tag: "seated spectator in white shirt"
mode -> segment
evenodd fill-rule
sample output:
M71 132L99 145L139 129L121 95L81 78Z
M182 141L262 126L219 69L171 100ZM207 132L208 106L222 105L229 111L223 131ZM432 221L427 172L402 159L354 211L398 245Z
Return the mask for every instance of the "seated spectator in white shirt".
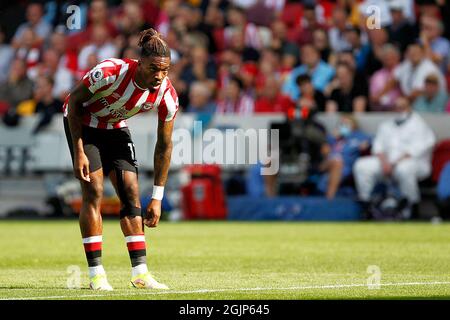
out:
M399 85L403 95L407 97L412 101L424 91L426 77L431 74L436 74L438 77L440 90L445 90L445 80L439 68L430 60L426 58L423 46L417 42L413 44L409 45L406 54L406 60L404 61L394 69L394 79L388 82L381 92L384 94L396 86Z
M423 94L418 97L414 102L413 107L414 111L421 112L444 112L448 100L448 96L447 92L439 89L439 80L437 76L431 73L425 80L425 88Z
M377 182L387 178L393 179L397 183L402 194L407 200L410 207L420 202L420 195L418 181L424 179L431 174L431 161L432 151L436 140L433 132L420 115L412 111L411 105L406 97L399 97L396 102L396 108L397 114L394 119L387 120L380 124L373 142L372 155L358 159L353 168L354 175L359 198L365 208L370 200L372 192Z

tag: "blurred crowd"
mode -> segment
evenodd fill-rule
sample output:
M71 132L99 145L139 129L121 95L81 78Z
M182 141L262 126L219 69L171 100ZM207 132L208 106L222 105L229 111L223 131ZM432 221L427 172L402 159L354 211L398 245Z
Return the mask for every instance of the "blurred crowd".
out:
M172 64L169 76L179 94L182 111L191 112L252 114L256 113L282 112L291 117L299 110L333 112L393 111L398 97L407 97L415 110L422 112L449 112L450 62L449 22L444 18L449 16L449 5L447 1L375 0L307 0L299 1L277 0L192 0L56 1L22 1L4 6L3 12L23 12L0 24L0 114L10 114L6 121L14 124L14 116L41 113L48 123L49 114L60 111L61 101L85 72L104 59L112 57L138 59L138 32L152 26L163 34L172 49ZM67 10L70 5L77 5L78 25L73 23L73 10ZM12 30L10 24L11 19L18 25ZM11 10L10 5L22 10Z
M450 85L450 3L443 0L296 0L188 0L125 0L22 1L0 5L0 114L7 125L16 125L21 117L33 114L41 114L35 133L50 122L53 115L61 111L61 102L77 81L99 62L110 57L138 59L140 54L138 43L140 31L153 27L163 34L172 51L169 76L179 95L181 112L204 114L230 114L284 113L291 131L282 141L284 163L290 162L285 156L295 155L297 165L299 157L306 154L309 160L308 179L312 178L311 172L321 173L315 183L317 189L330 199L340 194L348 181L356 187L358 198L366 205L377 182L387 177L393 177L409 206L417 204L420 198L418 182L431 174L432 151L436 142L433 133L418 114L423 112L450 113L449 89ZM384 121L373 139L358 129L355 113L372 112L395 112L395 119ZM334 133L326 132L313 118L318 112L345 113ZM257 179L250 191L263 188L262 193L269 196L283 193L276 185L277 176L267 176L263 182Z

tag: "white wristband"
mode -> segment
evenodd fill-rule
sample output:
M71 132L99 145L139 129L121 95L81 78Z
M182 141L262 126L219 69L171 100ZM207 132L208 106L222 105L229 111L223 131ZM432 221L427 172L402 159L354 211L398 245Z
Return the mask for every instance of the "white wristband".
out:
M161 186L154 185L153 188L152 195L152 199L161 200L163 199L164 193L164 188L165 187Z

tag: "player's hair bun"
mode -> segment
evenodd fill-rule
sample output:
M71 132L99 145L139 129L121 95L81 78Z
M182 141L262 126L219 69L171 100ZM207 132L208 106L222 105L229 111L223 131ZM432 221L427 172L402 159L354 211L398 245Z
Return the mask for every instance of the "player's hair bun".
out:
M142 48L141 55L144 56L155 56L170 57L170 50L166 42L162 39L162 35L159 32L152 28L150 28L145 30L140 33L140 37L138 45Z
M140 35L139 46L142 47L151 39L154 38L161 38L161 34L154 29L152 27L141 32Z

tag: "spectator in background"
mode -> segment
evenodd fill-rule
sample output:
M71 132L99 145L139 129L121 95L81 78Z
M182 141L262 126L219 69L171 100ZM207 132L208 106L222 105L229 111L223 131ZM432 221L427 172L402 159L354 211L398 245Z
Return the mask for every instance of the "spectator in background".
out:
M82 48L78 56L78 68L82 73L88 70L93 62L92 60L96 60L96 64L101 61L112 57L116 57L118 53L116 46L111 42L106 27L101 25L96 25L92 30L92 39L90 43Z
M186 64L182 71L181 70L180 79L184 81L188 89L192 83L196 81L206 82L210 91L214 91L216 86L216 66L213 60L209 56L207 48L202 46L197 46L192 48L186 57Z
M27 30L31 30L36 36L34 37L31 46L40 47L43 43L49 36L52 30L52 26L43 19L43 11L42 4L38 3L32 3L27 6L26 11L26 17L27 21L20 25L17 30L12 40L12 44L13 48L18 49L22 44L24 34Z
M399 97L395 104L397 114L393 120L386 120L380 124L373 142L372 155L358 159L354 166L354 174L359 198L365 210L367 210L371 194L376 184L384 178L391 178L397 183L402 194L408 201L409 209L420 201L418 182L431 174L431 156L433 147L435 143L435 137L432 130L418 114L413 111L407 98Z
M392 87L388 92L383 92L384 86L394 78L393 72L399 63L400 61L401 55L398 49L394 45L386 44L383 48L382 56L383 68L374 73L370 79L370 105L372 111L392 111L397 98L401 96L401 93L398 87Z
M340 120L337 131L334 135L328 137L328 142L323 146L322 151L324 159L318 168L323 173L318 184L318 189L325 194L328 199L334 198L342 182L348 180L352 177L352 168L357 159L363 154L367 152L370 146L370 139L368 135L358 129L358 125L356 119L351 115L343 115Z
M166 37L166 41L171 50L171 64L176 65L180 60L180 49L181 43L180 39L181 35L173 29L169 29Z
M376 29L370 29L366 32L368 32L368 37L370 46L370 50L367 56L366 61L365 68L364 68L366 75L370 77L372 75L378 70L383 67L382 62L382 53L384 45L388 43L388 34L386 28Z
M340 0L342 1L338 1L337 6L341 7L341 8L345 9L346 13L348 12L348 20L347 18L348 23L354 26L358 26L361 21L361 14L359 10L360 2L360 0Z
M225 50L221 55L220 60L220 64L218 70L217 84L219 89L223 88L232 76L239 76L239 72L243 67L243 63L241 55L235 51L231 50Z
M0 85L0 100L8 104L11 111L14 112L16 107L19 103L32 97L33 89L33 83L28 77L26 73L26 66L24 61L20 59L15 59L12 63L9 74L7 80Z
M325 26L318 22L316 14L316 6L312 3L305 3L303 9L303 16L301 22L301 28L298 39L297 43L301 46L307 44L311 44L313 41L313 34L314 30L321 29L325 29Z
M287 35L287 27L285 23L281 20L275 20L271 25L272 35L271 48L281 53L281 55L288 55L294 57L294 61L293 66L295 66L297 58L300 52L298 45L288 40Z
M244 89L244 93L254 98L256 97L256 82L259 72L257 65L253 62L248 62L243 64L239 72L238 78L242 81Z
M189 104L187 107L186 112L201 113L213 114L216 110L216 105L211 99L211 92L206 84L198 81L191 83L189 94Z
M315 29L313 33L313 37L312 42L313 46L317 49L320 54L321 61L328 62L329 64L330 56L332 52L329 45L328 36L327 32L323 29Z
M296 82L297 77L303 74L307 74L311 77L314 88L319 91L323 92L326 87L333 77L334 75L334 69L326 63L320 60L320 55L316 48L312 45L308 44L301 48L301 57L302 65L292 70L288 77L285 81L282 88L282 92L290 96L292 100L296 101L300 97L300 92Z
M445 18L450 16L450 2L445 0L436 0L437 5L439 6L440 16L441 17L445 17L442 19L443 21L445 31L443 35L445 38L450 39L450 20Z
M274 76L270 76L264 80L264 86L260 96L256 99L255 104L255 113L263 113L280 112L286 114L288 114L289 109L295 104L290 100L290 98L280 93L280 84Z
M208 6L204 16L204 22L205 26L210 30L212 38L212 43L210 43L210 53L214 53L218 51L222 51L225 47L224 30L225 20L225 16L218 6L211 3Z
M14 50L9 44L5 43L5 34L3 29L0 25L0 83L1 83L7 79L7 75L8 75L11 63L14 57Z
M421 20L420 39L424 49L426 57L438 65L442 72L446 73L448 63L450 62L449 58L450 54L450 41L442 36L444 29L443 23L435 17L427 16L423 16Z
M224 37L225 45L228 45L234 33L238 32L244 34L244 42L246 46L251 47L257 50L261 49L264 45L264 40L262 33L263 27L259 27L254 24L247 21L246 13L242 8L235 6L230 6L227 11L227 18L229 26L225 27L224 32Z
M333 67L335 68L338 64L342 63L346 64L352 68L354 71L355 69L354 76L354 83L360 83L366 85L367 80L365 72L363 70L361 71L357 69L357 65L355 57L352 51L342 51L334 56L333 59ZM328 95L332 92L325 90L325 95Z
M336 68L336 78L330 83L331 93L326 104L326 112L364 112L367 107L367 88L365 83L354 83L355 72L354 69L345 63L340 63Z
M64 34L65 28L57 27L53 33L50 38L49 44L49 48L55 50L59 58L59 67L68 69L75 76L77 69L77 54L72 51L68 50L67 38L65 32Z
M349 26L347 13L345 9L337 5L333 11L332 22L332 26L329 30L328 33L330 44L331 50L337 53L342 51L351 49L351 46L346 39L344 35L345 30Z
M60 58L57 51L53 49L49 48L44 52L43 57L43 61L35 68L33 73L29 73L30 78L34 81L39 77L44 76L48 77L52 82L51 86L53 89L52 96L62 101L70 91L73 86L74 81L72 73L65 67L60 64Z
M17 47L16 48L15 57L24 60L26 63L27 72L32 72L33 68L38 64L41 57L41 45L36 44L36 34L32 28L25 28L21 34L21 36L16 43Z
M220 114L234 113L244 115L252 114L254 110L254 102L253 98L247 95L243 91L244 87L242 82L238 77L233 76L229 80L225 86L224 86L219 94L220 96L218 101L217 106L216 112Z
M326 99L322 92L315 89L311 81L311 78L306 74L297 77L296 82L300 90L301 94L299 98L296 103L297 107L302 111L305 107L309 112L323 112L325 109L325 105Z
M254 48L247 45L246 45L245 41L244 34L243 32L239 32L235 31L230 37L230 40L228 46L231 50L233 50L241 55L244 62L248 61L252 61L254 62L258 61L260 55L259 51Z
M412 102L417 97L422 94L425 86L425 80L428 75L435 74L438 76L439 84L439 90L445 90L445 80L438 67L430 60L425 57L425 53L422 45L416 43L408 46L406 54L406 60L396 67L394 71L394 79L388 83L382 91L383 94L389 91L397 85L399 85L403 95L407 96Z
M258 63L258 73L255 82L257 93L259 96L265 84L265 80L270 77L276 77L278 84L281 85L285 79L287 75L292 69L291 61L284 61L277 52L269 48L267 48L261 52L261 57ZM282 63L283 64L279 65L280 58Z
M34 91L34 100L36 104L34 112L39 115L39 121L35 128L33 129L33 133L36 133L40 131L48 125L49 125L54 115L62 112L62 101L57 98L53 97L53 88L54 82L52 78L48 76L40 76L36 81L36 85Z
M204 22L203 14L200 8L197 8L190 5L184 5L177 11L182 13L181 21L177 23L184 25L183 29L184 29L181 33L185 32L192 33L200 33L205 36L207 40L207 44L209 53L213 53L216 51L216 47L214 37L214 32L210 25ZM181 15L177 15L178 18ZM218 25L217 21L215 25Z
M423 48L420 44L415 43L410 45L409 44L406 54L406 59L393 70L393 79L385 83L382 89L378 91L378 96L382 96L399 86L403 95L407 96L412 101L421 94L424 88L425 78L430 74L438 74L439 81L441 90L445 88L445 81L437 66L427 59L425 60Z
M303 5L298 1L286 1L285 5L280 15L280 19L286 24L287 28L287 38L292 42L297 43L299 35L301 31L301 21L303 13Z
M389 42L397 46L401 50L402 54L406 49L409 44L413 43L416 38L418 34L418 30L412 22L406 18L403 12L403 8L402 4L396 1L392 1L390 5L390 11L392 19L392 22L387 28L389 36Z
M439 80L438 76L434 74L431 74L426 77L425 82L424 90L422 94L414 101L413 107L414 111L421 112L433 112L437 113L444 112L448 99L448 95L446 90L440 90L439 85Z
M347 27L344 32L344 36L347 41L351 46L351 51L355 57L356 67L356 72L363 72L366 66L368 58L370 51L370 45L363 45L361 39L361 33L359 28L353 27Z
M134 34L138 34L141 30L142 31L151 27L146 21L144 17L144 12L138 2L132 2L128 1L123 3L122 7L123 9L121 13L116 18L116 26L119 32L126 38ZM100 25L105 28L105 25ZM93 29L97 28L94 25ZM105 31L108 32L108 30Z
M291 51L286 51L282 53L281 60L281 65L279 69L276 70L280 72L280 80L286 80L289 75L293 69L297 66L299 54L298 55L299 50L289 50ZM274 69L277 64L279 63L275 63L274 65ZM274 52L272 52L276 55L278 54Z
M93 31L97 26L101 26L107 29L108 37L112 38L118 35L118 33L115 24L115 18L110 11L106 0L93 0L90 4L87 17L88 23L86 29L69 35L67 43L69 51L76 53L81 48L92 40L92 35Z

